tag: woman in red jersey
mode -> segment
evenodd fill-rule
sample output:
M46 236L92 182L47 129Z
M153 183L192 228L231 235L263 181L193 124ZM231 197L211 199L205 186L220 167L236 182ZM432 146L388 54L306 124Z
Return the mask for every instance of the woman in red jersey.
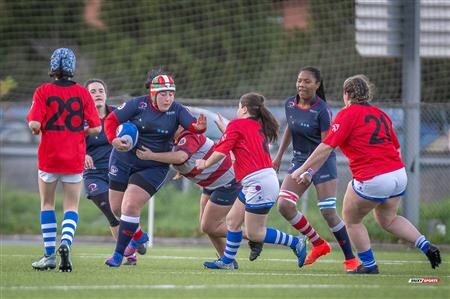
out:
M206 159L200 159L196 161L196 167L200 170L210 167L220 161L232 150L235 157L234 167L236 181L241 182L243 188L240 194L240 200L235 201L226 219L227 230L225 254L218 260L211 262L205 262L204 267L212 269L235 269L234 260L243 237L242 225L245 221L246 234L250 241L277 244L291 247L298 259L298 266L302 268L306 255L306 249L304 240L272 228L266 228L268 213L276 201L279 190L279 182L275 171L272 167L272 162L269 151L269 142L274 142L277 138L279 126L275 118L265 106L265 99L262 95L255 93L248 93L241 97L237 114L237 118L229 123L221 139L210 156ZM242 211L245 205L245 214L242 218Z
M29 127L34 134L43 133L38 151L38 179L41 202L41 212L40 219L45 251L44 257L31 264L35 270L48 270L56 267L56 258L55 254L57 226L55 210L55 193L58 179L62 182L64 191L64 217L62 223L62 235L58 252L61 257L59 268L61 272L72 272L72 266L69 256L70 249L76 229L78 220L78 208L81 189L81 184L86 152L85 136L91 134L98 134L101 130L101 122L89 91L82 86L70 80L74 75L76 62L76 58L72 50L67 48L58 48L51 57L49 75L56 80L52 83L44 84L37 88L33 97L33 103L27 117Z
M433 245L404 217L397 215L401 195L405 193L407 182L406 172L399 153L400 145L392 126L392 122L386 113L374 106L370 105L372 87L368 79L363 75L357 75L347 79L343 86L343 99L346 106L337 115L327 136L302 166L291 175L299 183L309 183L315 171L320 168L334 148L339 146L341 150L349 159L353 180L349 183L344 197L343 216L351 241L358 251L358 255L362 263L354 273L363 274L379 274L378 268L370 246L370 241L367 230L362 222L363 218L373 209L375 219L380 226L387 231L403 239L412 243L424 253L430 261L432 268L438 267L441 262L439 249Z

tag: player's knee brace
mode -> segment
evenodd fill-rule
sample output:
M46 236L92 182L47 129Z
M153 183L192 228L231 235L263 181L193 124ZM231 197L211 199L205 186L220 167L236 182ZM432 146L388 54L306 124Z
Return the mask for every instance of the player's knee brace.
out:
M99 209L100 209L107 219L111 227L113 227L119 225L119 221L115 216L111 210L111 208L109 202L108 192L106 192L100 194L96 196L91 197L91 199Z
M297 203L297 201L299 197L297 194L291 191L287 190L280 190L280 192L278 196L279 199L288 200L286 201L293 203L295 206Z

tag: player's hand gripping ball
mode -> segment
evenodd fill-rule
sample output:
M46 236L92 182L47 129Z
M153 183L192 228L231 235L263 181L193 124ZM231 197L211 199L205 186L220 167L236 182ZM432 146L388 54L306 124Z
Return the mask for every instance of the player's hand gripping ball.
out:
M121 151L129 151L135 147L137 143L139 135L139 133L137 127L133 123L129 122L125 122L117 127L116 133L116 137L120 138L123 140L129 145L128 149Z

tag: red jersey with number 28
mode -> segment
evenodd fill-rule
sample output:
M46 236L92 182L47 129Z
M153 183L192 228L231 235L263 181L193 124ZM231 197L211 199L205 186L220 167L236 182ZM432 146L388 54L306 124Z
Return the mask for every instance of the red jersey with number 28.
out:
M91 128L101 126L101 121L96 110L94 102L88 90L72 81L64 80L58 80L51 84L44 84L36 89L33 98L33 103L27 117L27 121L37 121L41 123L41 130L42 136L38 151L38 168L43 171L52 173L73 174L83 172L86 149L85 141L84 120Z
M339 146L344 155L348 157L353 177L359 181L363 181L368 180L378 175L397 170L404 166L398 151L400 147L397 137L392 127L392 122L386 113L376 107L366 104L351 104L350 106L341 110L337 115L323 143L330 145L334 148Z
M228 124L224 134L214 150L227 155L231 150L236 158L233 166L235 171L236 181L240 181L246 176L256 171L267 168L272 168L272 161L270 155L268 142L266 137L259 122L250 118L234 119Z

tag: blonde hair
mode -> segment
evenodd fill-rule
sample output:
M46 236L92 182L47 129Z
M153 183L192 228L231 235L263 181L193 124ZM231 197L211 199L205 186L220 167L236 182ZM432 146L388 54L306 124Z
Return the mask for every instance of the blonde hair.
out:
M373 85L366 76L362 74L357 75L353 76L346 79L343 85L343 91L348 94L351 102L354 103L370 102L373 97L373 91L374 87Z

